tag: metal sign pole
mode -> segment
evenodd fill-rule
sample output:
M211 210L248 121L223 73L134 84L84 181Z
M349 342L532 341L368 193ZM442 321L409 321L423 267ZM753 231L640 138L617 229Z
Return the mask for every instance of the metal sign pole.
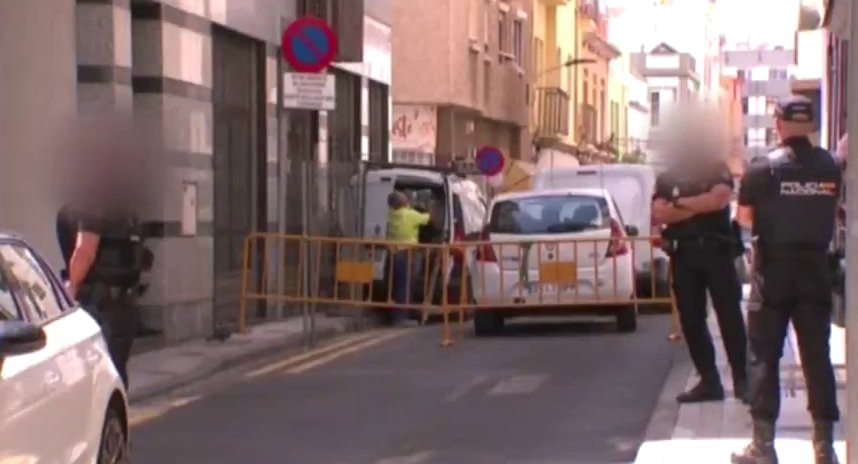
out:
M284 142L283 123L284 114L283 107L283 95L284 89L283 74L284 70L282 54L278 52L276 58L276 85L277 93L276 97L277 149L278 175L278 212L278 233L286 234L286 225L287 193L286 184L288 177L288 160ZM287 250L288 244L278 239L277 270L276 274L277 283L276 287L278 294L282 295L286 292L285 285L286 280L285 261L287 257ZM278 299L276 310L278 319L283 319L285 310L284 303ZM284 17L279 17L279 31L284 29Z
M846 283L846 300L847 378L852 378L852 382L847 381L847 463L858 464L858 380L858 352L858 300L858 286L848 284L849 280L858 270L858 197L854 196L858 188L858 116L848 113L848 137L851 141L847 158L846 201L847 214L846 253L847 268ZM850 37L848 49L847 108L853 109L858 108L858 7L851 1L849 22Z

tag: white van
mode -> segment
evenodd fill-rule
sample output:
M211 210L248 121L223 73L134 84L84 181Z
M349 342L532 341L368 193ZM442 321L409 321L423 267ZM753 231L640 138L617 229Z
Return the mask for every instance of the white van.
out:
M421 243L452 243L458 241L476 240L480 238L486 220L487 199L477 183L451 169L381 163L377 165L367 163L365 171L353 180L352 185L363 189L361 205L363 210L362 227L362 238L377 240L385 240L388 214L387 196L395 190L405 193L416 207L425 207L430 200L441 201L444 224L439 234L424 239L421 231ZM388 285L389 275L387 251L376 253L374 270L373 301L386 302L389 298ZM463 272L467 272L468 261L455 255L447 271L450 281L447 297L453 301L460 301L460 286ZM411 300L417 302L424 297L419 289L426 288L422 279L428 279L432 282L437 282L437 267L429 266L431 275L424 275L418 272L412 285L415 292ZM432 284L433 304L440 303L441 288ZM471 295L466 295L469 300L473 299Z
M594 165L538 171L533 179L533 190L565 188L599 188L607 190L615 200L625 224L634 226L640 231L642 236L646 236L648 230L653 237L658 237L658 229L652 226L651 203L655 188L656 172L652 166L635 164L611 164L607 165ZM647 241L637 240L634 242L635 264L638 295L642 297L653 296L653 273L655 277L655 297L669 297L668 256L657 246L650 247Z

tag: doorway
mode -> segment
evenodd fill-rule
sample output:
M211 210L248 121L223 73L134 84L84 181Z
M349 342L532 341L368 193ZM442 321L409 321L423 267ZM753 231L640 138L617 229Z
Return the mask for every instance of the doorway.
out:
M266 139L265 98L265 51L262 43L219 26L212 27L213 82L212 91L213 117L214 225L213 229L214 259L213 329L215 337L224 337L235 331L238 323L237 314L240 302L245 239L249 233L265 230L267 226L266 207L266 174L265 143ZM249 308L249 317L264 317L264 307Z

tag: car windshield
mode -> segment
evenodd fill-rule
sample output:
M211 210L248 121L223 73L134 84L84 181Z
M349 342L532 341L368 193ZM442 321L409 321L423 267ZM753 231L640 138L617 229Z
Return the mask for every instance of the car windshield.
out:
M569 194L565 195L550 195L503 200L496 203L493 208L489 225L490 232L508 234L558 234L605 228L610 226L609 209L605 198L590 195Z

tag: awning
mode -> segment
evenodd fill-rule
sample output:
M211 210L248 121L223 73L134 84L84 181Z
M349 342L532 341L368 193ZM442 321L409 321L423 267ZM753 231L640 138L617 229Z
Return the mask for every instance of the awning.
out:
M532 163L520 160L513 160L507 159L509 165L504 171L502 180L496 191L500 193L523 191L529 191L532 187L532 183L536 170L536 166Z

